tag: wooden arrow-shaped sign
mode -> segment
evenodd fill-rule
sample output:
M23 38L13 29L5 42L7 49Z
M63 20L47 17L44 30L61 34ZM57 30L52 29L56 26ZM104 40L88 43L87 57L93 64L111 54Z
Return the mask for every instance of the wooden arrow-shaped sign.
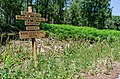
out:
M35 26L28 26L27 25L26 30L39 30L39 27Z
M29 12L25 12L21 11L21 15L29 16L40 17L41 17L41 14L37 13Z
M30 17L24 16L16 15L16 19L19 20L29 20L38 21L42 22L40 21L45 21L45 19L44 18L36 17Z
M29 22L25 21L25 25L39 25L41 23L37 22Z

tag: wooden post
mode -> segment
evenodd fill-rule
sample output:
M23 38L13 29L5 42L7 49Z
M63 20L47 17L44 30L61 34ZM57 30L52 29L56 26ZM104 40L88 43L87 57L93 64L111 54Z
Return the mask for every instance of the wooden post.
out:
M32 51L34 54L33 53L34 57L34 65L36 69L37 66L37 53L36 42L35 38L32 38ZM31 12L32 14L32 6L28 6L28 12Z
M32 38L32 47L33 51L34 55L33 53L34 57L34 65L36 69L37 66L37 53L36 42L35 38Z

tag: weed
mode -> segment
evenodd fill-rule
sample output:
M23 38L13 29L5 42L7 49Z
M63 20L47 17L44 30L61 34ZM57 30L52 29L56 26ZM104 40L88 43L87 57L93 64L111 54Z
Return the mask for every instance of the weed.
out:
M64 41L60 41L54 40L55 43L53 43L53 40L48 40L50 39L44 40L46 39L40 39L43 41L43 45L42 46L49 45L50 48L51 46L51 50L46 53L40 53L40 51L37 52L38 66L38 68L34 68L34 63L32 53L30 48L29 50L29 42L26 43L25 41L21 42L21 41L14 42L10 45L7 44L5 48L5 46L1 47L0 51L3 50L5 51L0 52L2 58L0 58L2 60L0 64L2 63L2 66L0 68L0 78L9 78L13 79L16 78L20 78L25 79L23 78L28 78L37 79L35 78L42 79L48 79L46 78L53 79L71 79L78 78L83 79L84 74L88 73L92 74L103 73L109 74L108 70L112 69L112 65L111 63L115 61L120 61L120 51L119 49L120 45L120 41L116 41L111 43L109 43L105 40L101 42L102 41L98 41L91 44L89 41L90 40L81 41L83 42L77 41L68 41L70 42ZM63 45L62 48L63 50L59 52L59 49L58 51L54 51L54 45ZM38 47L41 47L41 44L40 44L38 40ZM68 45L69 43L69 47L65 47Z

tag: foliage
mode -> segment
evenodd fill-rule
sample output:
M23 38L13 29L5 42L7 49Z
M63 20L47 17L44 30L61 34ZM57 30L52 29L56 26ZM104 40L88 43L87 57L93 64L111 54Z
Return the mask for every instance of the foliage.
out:
M12 32L15 31L13 32L18 31L15 29L17 28L9 24L0 24L0 34L3 32L10 33L8 32Z
M112 20L114 21L114 29L119 30L120 30L120 16L113 16Z
M114 40L118 39L120 36L120 32L119 31L109 30L99 30L95 28L85 27L78 26L80 27L69 25L65 25L61 24L63 25L53 24L43 24L39 27L43 30L45 30L48 35L54 37L58 39L58 38L61 39L66 39L70 38L75 39L82 39L86 38L84 39L97 40L104 40L102 39Z
M27 44L25 40L24 42L18 41L13 42L13 40L11 44L8 44L5 46L0 47L0 78L7 79L13 79L18 78L18 79L22 78L23 79L27 78L38 79L48 79L46 78L53 79L72 79L76 78L83 79L83 74L90 72L90 74L104 73L108 72L103 69L101 70L99 70L100 67L101 69L101 65L105 67L105 70L106 68L109 72L109 68L112 67L111 62L112 64L114 60L116 61L120 61L120 51L119 49L120 45L120 41L116 41L112 43L109 43L106 41L105 40L101 42L99 41L92 44L89 43L89 40L85 41L74 41L68 42L66 43L63 39L62 44L59 40L58 43L60 44L58 44L59 46L63 44L69 44L71 45L67 47L63 47L63 51L62 52L58 51L58 52L53 49L45 53L43 53L39 51L37 52L38 68L34 68L34 64L33 57L30 47L31 42L27 41ZM52 40L47 41L46 42L44 38L43 45L49 45L54 47L53 42ZM99 65L99 68L98 69L95 67L98 67ZM37 46L40 46L40 44L38 43L39 45ZM105 59L103 60L101 61L101 59ZM57 43L54 44L57 45ZM92 68L89 67L93 66L92 67ZM65 46L67 45L62 45ZM95 61L95 65L94 63ZM101 62L102 62L101 64L100 63Z
M81 10L84 25L87 26L98 28L102 29L105 28L105 21L109 18L111 18L111 14L110 1L112 0L101 0L103 1L99 0L86 0L88 1L84 0L82 3L82 12Z
M41 15L48 21L46 22L55 23L62 23L63 21L63 16L64 10L63 12L64 4L66 1L64 0L35 0L34 4L33 2L33 7L37 8L36 9L36 12L41 13Z
M20 29L24 29L19 24L15 24L17 23L15 19L15 15L20 14L20 11L27 11L28 4L33 6L33 12L36 12L41 14L43 18L45 18L47 23L66 24L70 24L78 26L86 26L98 28L102 29L107 28L109 29L114 28L118 29L120 28L115 26L119 26L118 25L116 20L114 24L114 20L116 19L112 19L111 16L110 0L106 0L102 1L98 0L64 0L0 0L0 26L4 28L0 29L1 31L5 31L1 29L5 29L4 26L7 27L7 25L12 26L15 28ZM16 28L19 27L21 28ZM18 25L20 26L17 26Z
M0 12L1 16L0 19L1 17L3 21L4 20L6 24L10 25L9 24L11 25L12 24L15 22L15 17L13 17L17 14L19 14L20 10L20 9L19 5L18 0L1 0L0 7L1 5L1 9Z
M107 19L105 22L105 28L110 29L120 30L120 16L112 16L112 18Z
M70 2L70 6L68 11L70 12L70 20L72 25L82 25L82 20L81 7L82 3L81 5L81 0L74 0Z

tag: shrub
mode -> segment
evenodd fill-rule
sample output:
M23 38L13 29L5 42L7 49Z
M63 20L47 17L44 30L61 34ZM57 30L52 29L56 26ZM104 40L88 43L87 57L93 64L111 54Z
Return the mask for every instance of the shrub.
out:
M45 30L48 36L51 36L58 39L66 39L71 38L75 40L81 39L86 38L84 39L95 40L102 40L106 39L111 41L116 40L118 40L120 36L120 32L115 30L99 30L95 28L85 27L79 27L70 25L66 25L60 24L62 25L54 24L41 24L40 27L42 30Z

